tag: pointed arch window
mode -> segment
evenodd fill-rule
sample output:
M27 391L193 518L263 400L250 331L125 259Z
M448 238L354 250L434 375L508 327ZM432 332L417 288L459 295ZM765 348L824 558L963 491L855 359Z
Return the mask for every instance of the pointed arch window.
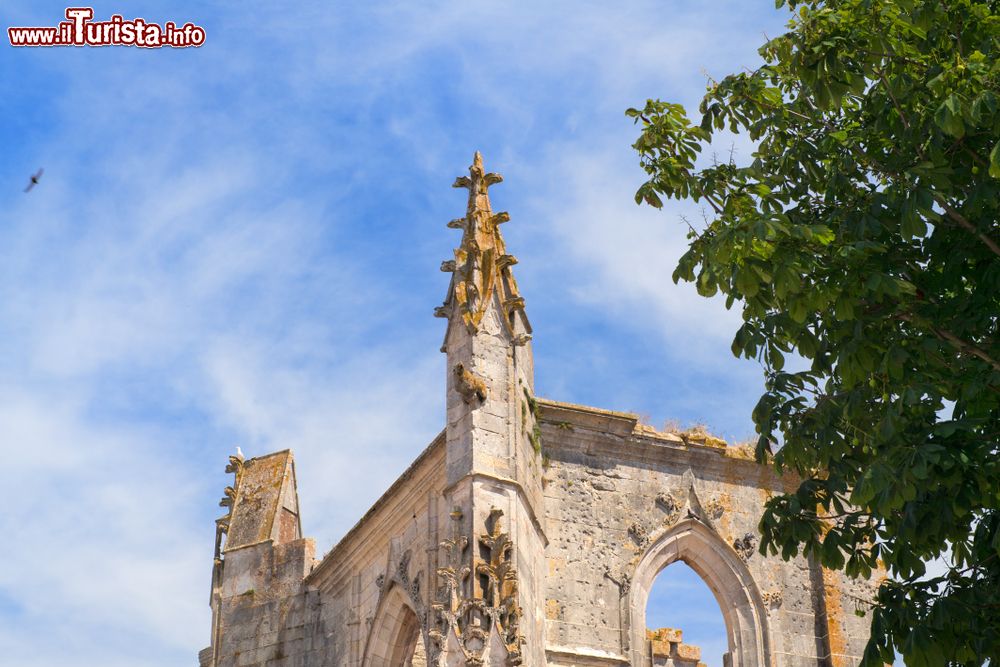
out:
M771 667L770 640L765 607L757 586L745 564L733 549L708 525L696 517L690 517L681 521L654 541L637 565L630 593L630 634L633 665L650 665L646 632L646 609L655 579L670 564L682 561L701 577L715 597L722 612L726 628L726 641L732 667Z

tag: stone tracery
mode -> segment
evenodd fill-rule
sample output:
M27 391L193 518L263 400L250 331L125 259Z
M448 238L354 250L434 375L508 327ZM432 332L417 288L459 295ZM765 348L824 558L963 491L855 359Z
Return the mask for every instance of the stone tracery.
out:
M445 564L438 568L439 587L436 600L431 606L433 626L429 633L431 644L430 656L432 665L448 659L448 652L462 651L463 664L495 667L520 665L522 637L519 630L521 610L518 605L517 574L512 561L512 543L509 534L502 531L500 522L503 512L494 508L487 523L488 531L477 540L487 554L485 559L476 559L474 574L483 578L485 585L477 587L472 577L473 569L468 563L469 540L460 532L461 510L453 511L454 535L440 544L445 554ZM498 657L490 646L498 640L503 648L502 662L496 662Z

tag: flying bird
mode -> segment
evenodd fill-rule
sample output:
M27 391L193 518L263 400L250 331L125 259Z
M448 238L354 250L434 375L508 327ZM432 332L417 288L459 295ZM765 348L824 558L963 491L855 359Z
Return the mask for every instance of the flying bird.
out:
M39 183L39 180L42 175L44 170L41 167L35 174L30 177L30 181L29 185L25 188L24 192L26 193L30 191L33 187Z

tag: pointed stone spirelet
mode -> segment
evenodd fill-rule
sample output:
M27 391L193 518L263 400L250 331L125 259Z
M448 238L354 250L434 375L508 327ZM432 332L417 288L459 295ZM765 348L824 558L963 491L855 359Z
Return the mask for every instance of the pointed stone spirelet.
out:
M500 300L504 310L504 320L508 327L511 312L525 307L510 269L517 261L513 255L507 254L499 226L511 219L507 212L493 213L488 192L490 186L504 181L500 174L485 171L481 154L477 150L467 176L459 176L452 187L467 189L469 193L466 216L449 222L447 227L463 229L461 245L454 251L455 259L442 262L441 270L453 274L452 283L444 305L435 310L435 316L450 317L456 307L470 332L477 330L496 289L500 288Z

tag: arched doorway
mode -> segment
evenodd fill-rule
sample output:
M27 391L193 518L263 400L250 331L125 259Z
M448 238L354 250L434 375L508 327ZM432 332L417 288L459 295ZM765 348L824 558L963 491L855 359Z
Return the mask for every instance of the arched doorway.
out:
M398 585L391 584L382 598L366 644L365 655L363 663L365 667L425 667L427 663L422 627L420 621L407 596Z
M707 584L719 605L725 622L728 647L732 667L771 667L770 646L765 609L759 591L747 567L714 530L698 519L687 519L677 524L653 542L637 566L629 594L632 665L639 666L649 664L650 659L646 651L646 609L654 581L663 569L677 561L683 561Z

